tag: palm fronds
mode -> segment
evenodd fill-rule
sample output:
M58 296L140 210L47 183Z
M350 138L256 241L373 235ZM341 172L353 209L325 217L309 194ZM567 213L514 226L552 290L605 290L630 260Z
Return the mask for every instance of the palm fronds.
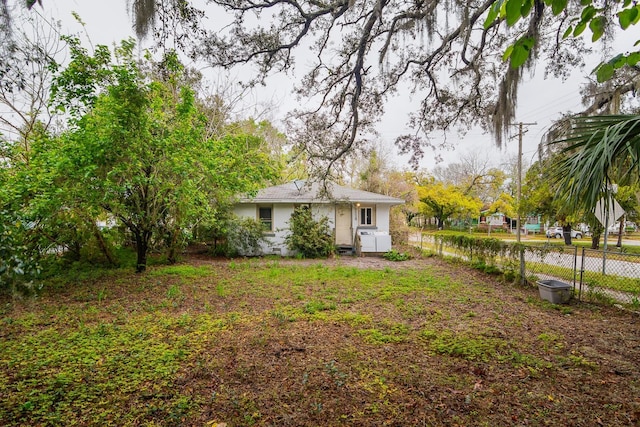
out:
M640 173L640 115L610 115L606 116L578 117L573 119L571 128L566 138L550 143L562 145L560 160L553 165L550 175L551 179L558 184L558 196L570 207L591 210L612 182L620 183L626 180L637 180Z

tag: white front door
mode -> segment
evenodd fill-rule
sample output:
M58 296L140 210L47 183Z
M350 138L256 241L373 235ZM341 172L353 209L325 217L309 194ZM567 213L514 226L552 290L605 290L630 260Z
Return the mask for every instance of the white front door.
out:
M341 246L352 246L352 224L351 205L347 204L337 204L335 210L335 223L336 245Z

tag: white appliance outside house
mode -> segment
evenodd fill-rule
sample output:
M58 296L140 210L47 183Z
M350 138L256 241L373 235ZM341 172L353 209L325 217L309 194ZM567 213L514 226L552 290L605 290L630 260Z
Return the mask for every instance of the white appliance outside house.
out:
M388 232L384 231L375 231L376 248L376 252L387 252L391 250L391 237Z
M360 251L364 253L382 253L391 250L391 237L387 231L378 231L365 229L357 230L357 232L360 242Z
M360 241L360 252L376 252L376 238L374 230L358 230L358 234Z

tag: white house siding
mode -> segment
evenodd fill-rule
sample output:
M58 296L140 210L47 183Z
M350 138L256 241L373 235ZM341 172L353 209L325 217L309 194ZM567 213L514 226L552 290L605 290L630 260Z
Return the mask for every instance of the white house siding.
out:
M291 256L295 254L294 252L289 250L285 242L285 238L289 233L289 221L294 209L294 204L288 204L278 203L272 205L273 227L273 231L267 235L269 242L261 244L261 250L263 254L276 254L284 256ZM326 204L311 204L312 215L316 219L326 216L329 220L329 226L333 230L335 222L334 205ZM267 206L267 204L239 203L234 208L234 213L239 217L245 217L257 219L258 206Z
M312 214L315 219L319 219L323 217L328 217L329 227L333 230L335 227L335 205L331 204L312 204Z
M269 235L270 243L265 245L262 249L264 254L280 254L285 256L294 254L286 248L284 240L288 233L289 221L295 205L305 204L310 205L314 218L318 219L322 217L328 218L330 228L335 234L336 218L336 204L347 205L351 211L350 230L353 244L355 235L359 227L359 207L372 207L375 211L373 224L361 228L376 231L376 236L389 232L390 207L404 203L402 199L392 197L332 184L330 190L331 200L327 197L319 183L306 183L302 181L295 181L259 190L257 194L239 199L234 209L235 215L257 219L259 206L272 206L273 231ZM347 240L344 233L346 229L345 224L341 222L341 243L345 244Z
M288 223L292 214L294 210L294 204L274 204L273 207L274 233L280 234L284 232L288 232L289 227Z
M289 231L289 226L288 222L294 209L294 204L274 204L272 213L273 217L273 230L268 236L269 243L262 243L261 248L263 254L277 254L285 256L289 256L293 254L289 251L284 241L285 238Z
M376 225L377 231L389 232L390 212L390 205L382 205L378 204L376 207Z
M250 218L257 219L257 204L236 204L234 207L234 212L236 216L243 218L247 217Z

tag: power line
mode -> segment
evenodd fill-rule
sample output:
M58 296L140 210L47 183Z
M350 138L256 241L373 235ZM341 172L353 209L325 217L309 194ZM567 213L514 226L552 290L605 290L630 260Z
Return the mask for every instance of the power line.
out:
M522 113L523 117L537 116L539 113L548 112L558 106L565 105L563 104L571 103L573 107L578 106L582 103L575 99L576 95L575 92L571 92L564 95L565 96L557 97L552 102ZM549 115L553 115L558 113L549 113ZM565 110L568 108L563 108L561 109Z

